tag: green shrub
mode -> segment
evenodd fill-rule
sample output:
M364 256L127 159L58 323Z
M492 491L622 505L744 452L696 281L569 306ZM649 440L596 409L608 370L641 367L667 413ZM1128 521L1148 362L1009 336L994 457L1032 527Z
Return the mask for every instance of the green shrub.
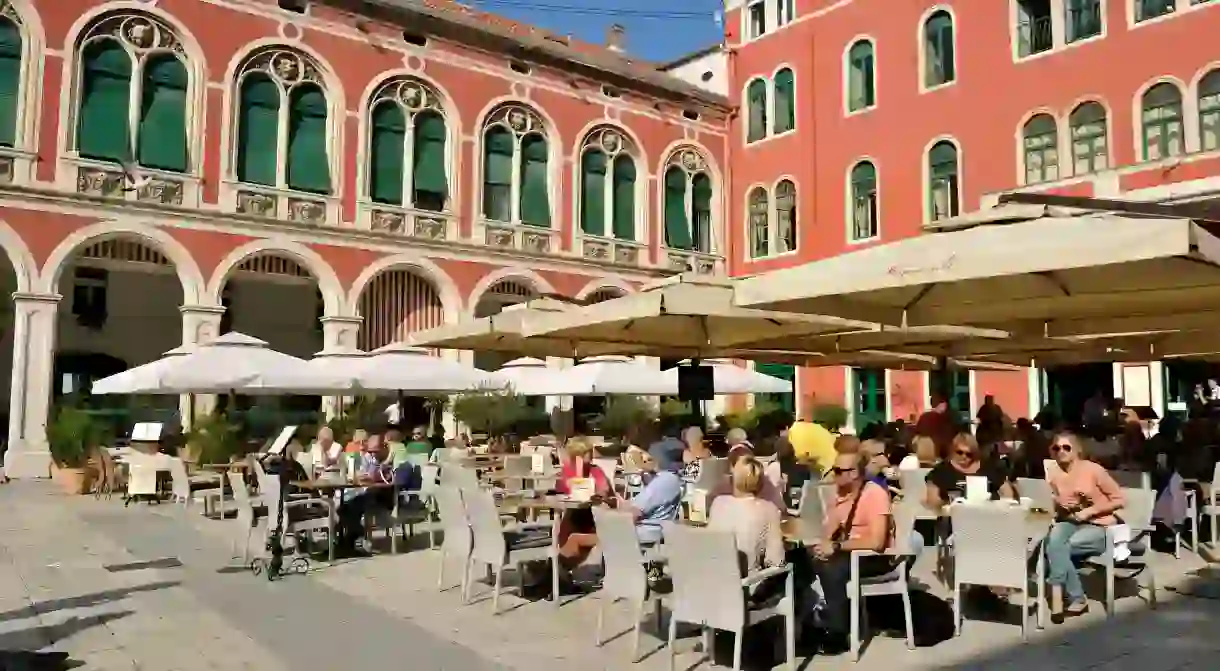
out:
M47 438L52 459L56 465L62 468L83 468L87 463L92 450L102 445L106 438L102 425L96 421L84 410L74 407L61 407L47 427Z
M230 422L227 416L222 413L215 413L197 420L187 435L188 453L201 464L222 464L230 462L233 458L243 456L246 444L240 438L238 425Z
M848 413L847 409L840 405L832 404L818 404L812 410L811 418L813 422L821 425L833 432L839 432L847 423L848 417Z
M653 422L656 418L656 411L652 405L638 396L623 395L607 397L604 412L597 417L596 423L598 429L606 438L617 439L625 439L633 429Z
M545 417L544 423L549 427L549 416L529 408L524 397L510 391L494 390L482 390L458 395L452 400L454 417L474 432L487 434L490 439L498 438L518 429L523 422L528 423L535 414Z

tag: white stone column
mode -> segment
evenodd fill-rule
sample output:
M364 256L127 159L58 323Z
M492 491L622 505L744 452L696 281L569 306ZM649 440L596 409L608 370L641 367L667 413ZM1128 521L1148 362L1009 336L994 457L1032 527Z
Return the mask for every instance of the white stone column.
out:
M357 346L359 329L362 323L362 318L355 316L323 316L320 320L323 326L323 352L354 350ZM324 396L322 400L322 409L327 419L333 419L339 412L342 405L340 396Z
M14 346L10 392L10 408L8 448L5 457L5 473L11 478L48 478L51 460L46 435L47 424L49 419L58 307L61 296L56 294L14 293L13 297L14 305Z
M184 305L179 308L182 318L182 346L191 348L214 339L220 335L220 324L226 309L223 305ZM211 414L215 409L218 397L213 394L196 394L180 396L180 415L183 429L189 429L194 419ZM193 398L194 403L193 408L191 402Z

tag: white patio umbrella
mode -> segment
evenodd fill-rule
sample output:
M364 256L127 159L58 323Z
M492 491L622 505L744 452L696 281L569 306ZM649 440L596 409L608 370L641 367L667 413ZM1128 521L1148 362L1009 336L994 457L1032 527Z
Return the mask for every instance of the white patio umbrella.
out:
M429 350L410 346L401 342L388 345L371 352L354 366L351 378L355 389L374 392L431 393L453 393L487 389L503 388L506 384L493 374L465 364L433 355Z
M93 394L142 394L175 395L194 393L214 393L273 394L288 389L317 385L320 381L310 379L303 371L306 361L269 349L267 342L236 332L229 332L186 353L174 349L160 360L97 381L92 388Z
M533 396L594 396L622 394L627 395L669 395L677 393L676 382L671 381L659 370L628 357L606 355L587 358L574 366L561 369L550 369L537 365L538 360L526 361L517 360L517 365L499 373L519 394Z
M792 382L737 366L726 360L708 360L701 362L701 365L712 368L714 393L718 395L764 393L791 393L793 389ZM678 395L679 368L672 368L661 373L672 385L672 395ZM679 365L690 365L688 360Z

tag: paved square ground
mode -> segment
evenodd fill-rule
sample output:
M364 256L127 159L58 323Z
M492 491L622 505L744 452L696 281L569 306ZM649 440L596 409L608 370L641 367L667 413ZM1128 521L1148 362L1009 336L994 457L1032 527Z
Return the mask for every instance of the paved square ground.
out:
M637 665L630 664L630 636L619 636L600 649L593 645L593 628L599 603L596 596L568 599L561 605L503 597L501 616L492 616L486 585L477 585L475 603L463 605L457 589L437 591L438 554L417 541L410 552L316 566L313 572L271 584L235 566L229 555L237 523L204 519L195 511L168 504L123 506L121 501L61 496L48 482L14 482L0 487L0 502L8 512L0 528L0 650L63 651L87 669L165 671L228 669L331 671L347 668L408 668L414 671L481 671L485 669L637 669L645 671L668 668L668 655L648 625L641 648L649 655ZM1117 616L1107 620L1099 603L1082 619L1036 631L1023 644L1017 624L968 620L961 637L934 647L908 651L900 640L875 638L858 665L843 658L800 659L801 669L1127 669L1153 671L1216 669L1220 655L1220 601L1181 596L1204 563L1184 550L1182 560L1158 554L1156 566L1161 607L1152 611L1137 597L1121 598ZM678 642L678 669L707 668L690 637ZM610 608L606 630L611 637L630 626L628 608L620 604ZM932 583L925 557L916 574Z

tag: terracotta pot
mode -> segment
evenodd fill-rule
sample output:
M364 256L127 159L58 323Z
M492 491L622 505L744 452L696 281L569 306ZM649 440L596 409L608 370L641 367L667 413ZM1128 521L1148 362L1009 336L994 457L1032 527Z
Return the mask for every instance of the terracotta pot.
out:
M89 492L94 478L94 469L89 467L79 468L64 468L52 464L51 474L53 479L67 495L81 495Z

